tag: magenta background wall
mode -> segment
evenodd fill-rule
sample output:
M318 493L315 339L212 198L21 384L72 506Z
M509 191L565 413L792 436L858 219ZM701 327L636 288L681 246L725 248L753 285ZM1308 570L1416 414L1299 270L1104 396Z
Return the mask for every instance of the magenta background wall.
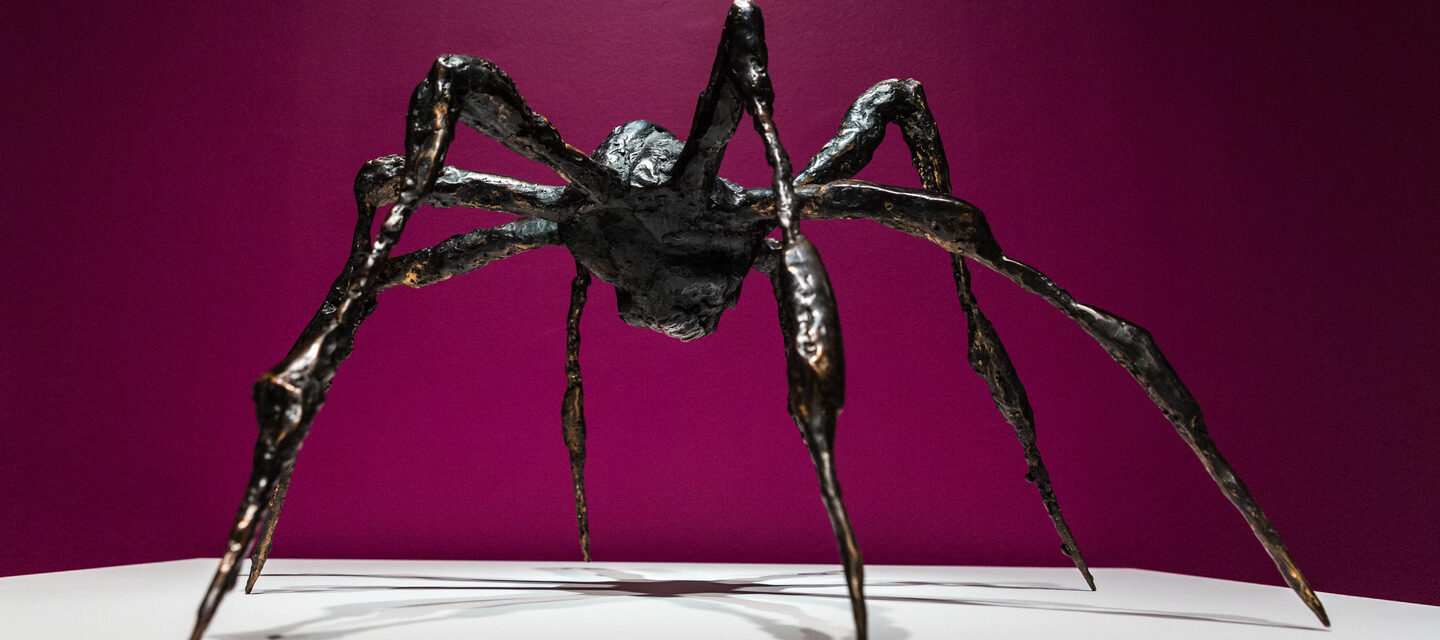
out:
M914 76L924 82L951 157L956 193L982 207L1003 244L1085 300L1148 326L1205 408L1214 433L1320 590L1437 604L1440 595L1436 465L1440 465L1440 307L1437 14L1433 4L1126 3L764 2L781 136L798 165L821 147L854 97L882 78ZM726 6L718 2L562 3L530 1L365 7L128 9L101 2L4 9L4 221L0 259L0 575L218 555L243 486L255 430L248 385L286 351L343 262L354 217L349 184L362 161L400 151L405 100L436 54L466 52L495 60L573 145L590 150L617 124L642 117L683 133L710 66ZM579 559L559 420L565 313L572 263L563 250L547 248L422 291L390 291L361 333L303 452L274 550L278 557ZM837 555L806 455L784 411L783 359L768 282L755 276L717 334L686 344L622 324L609 286L595 286L583 322L593 548L598 560L836 562ZM1067 565L1025 470L1017 442L964 362L964 324L942 250L871 223L806 223L830 268L844 321L851 384L838 444L841 481L869 563ZM1061 502L1090 562L1281 584L1260 546L1145 394L1084 334L1047 305L986 272L975 285L1028 386ZM454 165L551 183L558 177L465 130L449 156ZM508 216L462 210L422 210L406 232L404 251ZM753 187L769 182L759 143L747 123L726 157L724 175ZM860 177L918 187L897 135Z

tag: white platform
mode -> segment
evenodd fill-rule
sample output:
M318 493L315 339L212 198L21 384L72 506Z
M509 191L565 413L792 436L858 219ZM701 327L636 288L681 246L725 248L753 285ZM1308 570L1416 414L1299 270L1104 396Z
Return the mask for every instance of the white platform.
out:
M554 638L837 640L855 635L839 567L820 565L291 560L274 558L251 596L238 590L228 595L206 637L218 640L261 640ZM1089 592L1075 569L871 566L866 581L871 637L877 640L1044 638L1068 640L1295 638L1313 640L1372 639L1440 639L1440 608L1326 593L1320 595L1335 625L1325 630L1289 589L1139 570L1099 569L1094 572L1099 591ZM0 637L12 640L49 639L182 640L188 636L199 601L218 562L211 558L0 578Z

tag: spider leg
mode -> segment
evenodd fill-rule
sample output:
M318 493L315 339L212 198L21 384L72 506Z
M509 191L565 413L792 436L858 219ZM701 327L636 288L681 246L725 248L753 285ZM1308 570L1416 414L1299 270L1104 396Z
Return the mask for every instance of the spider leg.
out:
M815 246L800 233L795 208L793 178L789 157L781 144L773 117L774 92L768 72L761 11L748 0L736 0L729 10L709 83L700 98L689 139L677 160L671 185L709 196L724 149L735 130L742 110L748 113L765 146L768 164L772 167L776 202L773 215L783 234L773 278L786 354L789 412L802 435L816 469L824 501L840 550L858 638L867 637L866 609L863 594L863 561L841 497L833 454L835 424L844 400L843 354L836 306L828 277Z
M441 69L451 84L446 100L448 109L447 136L454 135L451 130L457 121L477 130L523 156L544 163L573 186L584 192L592 200L619 192L623 187L614 172L565 142L547 119L531 110L519 94L512 80L503 71L487 60L470 56L450 55L437 58L431 73L433 78ZM412 101L411 116L416 116Z
M823 500L840 548L858 639L867 638L867 615L863 592L863 558L842 500L834 458L836 423L844 402L844 368L843 347L833 291L818 254L806 238L799 236L796 241L784 244L774 239L766 239L768 252L757 260L756 268L770 276L777 301L787 366L788 410L802 437L817 472Z
M948 163L936 125L920 83L912 79L889 79L876 84L856 99L843 118L836 134L794 179L797 186L820 184L854 177L872 158L874 152L884 139L887 124L894 123L900 130L925 189L949 195L951 188Z
M699 96L690 132L672 170L671 185L700 194L711 194L723 155L737 128L745 108L739 91L732 81L728 54L733 38L731 25L732 19L728 17L708 83ZM730 11L731 17L741 10L737 4ZM763 32L757 36L763 45Z
M1046 300L1076 322L1104 348L1109 355L1132 375L1194 452L1223 493L1241 513L1287 583L1325 626L1330 624L1322 604L1298 568L1270 520L1211 438L1198 404L1145 329L1102 309L1082 304L1038 270L1004 254L979 209L962 200L929 192L855 181L839 181L816 187L805 187L796 194L806 218L870 219L914 236L930 240L953 254L963 254ZM753 206L758 214L771 204L758 200Z
M961 254L951 254L952 267L963 310L967 317L967 334L969 345L969 362L973 370L985 379L991 390L993 402L1014 429L1021 444L1028 468L1025 479L1035 484L1040 492L1043 504L1062 541L1061 551L1072 560L1092 591L1096 589L1094 579L1063 514L1038 448L1033 412L1025 390L992 323L982 313L971 289L969 271Z
M887 123L895 123L899 128L925 190L950 196L951 190L950 173L941 138L919 81L891 79L878 83L856 99L843 118L836 134L795 178L796 186L824 183L851 178L870 161L885 136ZM1070 558L1093 591L1094 579L1058 503L1050 477L1038 450L1033 412L1023 386L993 324L984 315L971 289L969 273L961 254L952 254L952 269L961 306L967 320L968 359L972 369L988 384L995 406L1014 429L1022 447L1029 471L1025 477L1039 489L1044 507L1062 541L1061 550Z
M294 467L293 463L283 469L269 498L259 536L251 549L251 566L244 590L247 594L251 593L261 574L273 546L274 534L293 475Z
M576 265L577 273L571 284L571 299L567 323L566 371L567 385L562 404L562 433L568 449L573 482L579 538L584 561L589 562L591 558L587 510L584 485L585 446L586 429L583 407L583 390L579 359L580 334L579 329L581 316L587 297L587 290L591 282L591 273L577 261Z
M767 69L767 55L760 9L748 0L735 0L730 8L707 85L698 98L690 132L672 170L670 185L706 196L712 192L725 151L744 113L749 111L757 131L765 141L768 162L779 172L778 162L783 160L787 188L790 182L789 160L779 143L772 117L774 95Z
M454 236L436 246L388 259L376 286L378 292L401 284L416 288L466 273L498 259L541 246L560 243L553 220L562 217L566 211L555 204L564 188L536 185L502 176L469 172L446 166L422 203L440 208L457 206L497 210L536 217ZM356 195L359 214L351 257L352 261L369 246L369 230L376 208L395 202L402 179L403 157L386 156L367 163L356 180ZM293 464L283 470L270 497L260 535L252 548L250 573L244 591L251 592L266 563L294 468ZM331 289L330 294L297 340L297 345L311 339L331 320L341 298L345 295L350 267L350 263Z
M299 448L323 402L338 365L352 352L355 330L373 310L389 256L411 214L429 195L444 171L443 161L457 123L469 106L471 120L487 114L509 119L493 128L509 146L532 150L544 158L548 148L511 130L520 125L539 126L533 115L519 109L504 89L510 86L485 65L470 64L471 60L449 57L440 59L413 93L407 119L405 159L400 162L400 181L393 194L394 203L373 242L368 236L377 203L370 196L388 167L393 172L397 159L385 158L366 164L356 182L357 200L361 201L351 254L325 302L285 358L257 381L253 390L259 428L251 475L219 566L198 611L192 640L201 638L225 593L236 583L240 557L254 538L259 520L265 519L281 476L294 464ZM545 189L509 193L504 202L539 201ZM559 141L552 129L539 140ZM486 185L479 192L498 186L492 181L478 180ZM588 177L577 173L577 182Z
M537 218L454 236L437 246L388 260L377 289L382 290L401 284L418 287L470 271L496 259L540 246L559 243L552 222L569 213L556 204L564 188L529 183L502 176L469 172L446 166L422 203L436 207L458 206L505 211ZM368 248L370 227L376 208L395 202L402 179L403 157L386 156L367 163L355 182L357 205L360 210L351 256L354 260ZM273 537L293 473L292 465L283 470L269 499L262 530L251 552L251 569L244 591L251 592L262 571L273 544ZM330 294L302 333L296 344L312 339L331 318L346 290L351 264L332 287Z

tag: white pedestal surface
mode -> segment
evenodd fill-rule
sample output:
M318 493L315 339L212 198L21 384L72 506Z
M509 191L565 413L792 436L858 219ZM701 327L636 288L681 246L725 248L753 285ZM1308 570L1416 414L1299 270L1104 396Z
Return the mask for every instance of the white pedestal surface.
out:
M828 565L298 560L272 559L251 596L238 589L227 595L205 638L219 640L326 640L536 638L839 640L855 637L840 568ZM976 638L1101 639L1440 639L1440 607L1320 593L1334 626L1325 630L1288 588L1127 569L1095 569L1098 592L1089 591L1074 568L868 566L865 574L871 638L876 640ZM0 639L185 640L217 560L191 560L0 578Z

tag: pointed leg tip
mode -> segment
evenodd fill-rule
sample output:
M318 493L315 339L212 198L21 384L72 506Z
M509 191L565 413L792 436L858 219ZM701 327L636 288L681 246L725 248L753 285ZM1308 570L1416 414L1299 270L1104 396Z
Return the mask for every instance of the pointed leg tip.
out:
M1077 554L1072 557L1077 568L1091 591L1096 591L1096 586L1094 578L1086 563Z
M1096 586L1093 576L1078 549L1072 542L1064 542L1061 546L1061 552L1071 559L1077 569L1081 574L1087 585L1091 591L1096 591ZM1068 540L1072 540L1069 535L1067 527L1062 532L1062 537Z
M1076 562L1077 569L1081 572L1082 576L1088 587L1092 592L1097 590L1095 581L1093 576L1087 565L1081 560L1077 559Z
M243 591L247 594L251 593L261 574L263 566L263 562L254 562L250 571Z
M1298 570L1293 567L1293 561L1289 565L1294 579L1287 579L1291 588L1324 627L1329 628L1331 624L1329 617L1317 594L1303 576L1300 576ZM1289 560L1288 554L1284 557ZM1285 553L1282 547L1281 552Z
M1293 562L1291 564L1293 579L1287 579L1291 588L1324 627L1330 627L1331 623L1327 613L1318 596L1303 576L1299 575L1298 570L1293 570Z

